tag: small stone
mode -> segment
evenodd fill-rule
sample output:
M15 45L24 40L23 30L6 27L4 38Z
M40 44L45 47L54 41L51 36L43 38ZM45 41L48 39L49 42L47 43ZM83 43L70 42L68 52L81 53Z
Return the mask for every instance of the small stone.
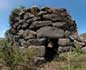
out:
M18 35L21 36L24 34L24 30L20 29L22 30L19 30Z
M25 21L26 19L30 19L34 17L34 15L30 13L26 13L24 16Z
M23 24L25 21L26 20L19 20L18 24Z
M45 14L47 14L47 12L45 11L40 11L38 14L38 16Z
M20 42L21 46L26 46L26 41L23 39L19 39L19 44Z
M36 38L38 39L30 39L26 42L29 43L31 45L40 46L45 44L46 39L44 38L38 38L40 39Z
M58 51L59 53L71 51L69 50L73 51L72 50L73 47L71 46L67 46L63 47L59 46Z
M53 26L58 27L63 27L65 23L66 25L66 22L55 22L57 23L52 23Z
M71 43L69 39L64 38L60 38L59 40L58 38L58 44L62 46L72 45L71 44Z
M28 27L28 23L24 23L22 26L22 28L24 28Z
M51 8L48 7L44 7L40 9L43 11L45 11Z
M25 39L34 38L35 38L36 34L37 33L31 30L28 30L28 29L24 31L23 36Z
M40 9L36 6L34 6L30 8L30 13L34 14L34 15L38 13L39 11L40 13Z

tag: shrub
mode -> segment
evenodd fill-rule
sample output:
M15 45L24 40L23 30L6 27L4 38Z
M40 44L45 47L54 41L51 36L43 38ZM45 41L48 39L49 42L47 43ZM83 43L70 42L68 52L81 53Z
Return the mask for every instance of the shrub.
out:
M29 67L29 62L31 58L33 58L36 54L33 49L25 48L24 47L22 52L21 52L19 47L14 47L10 46L10 44L6 42L4 42L3 47L0 47L0 60L1 58L4 62L5 60L5 65L8 67L10 67L10 70L16 70L16 67L23 64L25 66L29 68L28 65Z

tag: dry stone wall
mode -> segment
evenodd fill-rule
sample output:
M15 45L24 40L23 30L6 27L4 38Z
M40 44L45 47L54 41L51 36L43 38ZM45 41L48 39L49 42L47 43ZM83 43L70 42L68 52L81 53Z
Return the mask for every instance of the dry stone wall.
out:
M63 46L63 48L65 47L67 48L72 46L72 40L70 39L78 39L77 26L75 20L73 20L71 16L68 13L66 9L62 8L50 8L46 7L42 8L36 7L32 7L27 9L22 8L14 10L11 14L10 17L10 25L11 27L9 31L10 33L11 40L12 40L14 45L22 47L29 47L31 45L39 46L43 45L43 44L45 40L44 38L54 38L59 40L57 41L60 48L59 51Z

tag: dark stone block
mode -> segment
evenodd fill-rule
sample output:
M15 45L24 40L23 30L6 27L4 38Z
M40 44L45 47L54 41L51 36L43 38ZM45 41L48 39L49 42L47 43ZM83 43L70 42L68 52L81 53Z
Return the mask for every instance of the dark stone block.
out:
M50 21L34 21L30 26L29 28L35 29L40 27L47 26L53 25L52 24L52 22Z
M50 27L46 26L41 28L37 31L37 37L42 37L55 38L64 37L64 31L55 27Z

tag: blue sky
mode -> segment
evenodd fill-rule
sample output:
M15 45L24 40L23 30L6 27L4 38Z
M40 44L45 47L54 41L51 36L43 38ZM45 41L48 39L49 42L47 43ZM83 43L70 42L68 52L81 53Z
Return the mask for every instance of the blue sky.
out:
M10 28L9 26L9 22L8 18L9 20L9 15L13 8L18 8L19 6L23 6L27 8L32 6L35 5L42 7L46 6L54 8L66 8L73 18L75 20L76 20L77 25L79 34L84 33L86 33L86 29L85 31L86 27L86 22L85 24L86 18L86 0L0 0L0 37L4 37L4 34L6 30Z

